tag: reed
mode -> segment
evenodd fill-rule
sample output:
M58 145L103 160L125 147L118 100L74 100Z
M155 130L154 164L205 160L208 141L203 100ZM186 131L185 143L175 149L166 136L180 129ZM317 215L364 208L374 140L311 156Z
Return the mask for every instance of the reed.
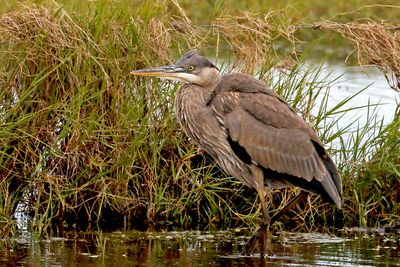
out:
M32 217L31 229L43 235L54 226L83 229L99 226L104 229L169 227L188 228L200 227L208 229L256 225L260 212L256 193L222 172L208 156L200 153L181 131L175 120L172 105L177 85L153 80L136 80L128 76L129 71L147 66L168 63L181 51L193 46L217 46L217 56L224 53L224 45L229 47L235 57L222 68L228 71L232 68L257 75L286 98L319 133L324 142L341 144L330 149L343 175L345 205L343 211L333 209L314 195L290 213L291 220L286 219L277 227L288 228L307 227L311 229L360 225L379 225L399 220L399 123L395 116L392 123L385 125L375 117L371 104L359 106L371 111L367 124L354 129L353 125L340 130L336 128L337 121L348 111L342 107L351 97L328 109L326 104L333 81L330 77L321 77L320 70L303 67L301 56L289 55L271 43L276 42L293 51L301 43L284 12L271 13L266 17L254 19L255 14L239 17L225 11L224 5L215 7L213 25L205 27L195 24L185 12L185 2L133 4L129 1L110 2L106 1L86 2L72 1L64 6L51 1L43 1L38 4L17 4L3 7L0 19L0 221L3 235L17 233L13 216L19 202ZM269 204L277 209L283 206L298 190L270 191ZM260 53L251 58L247 51L253 47ZM249 26L237 31L236 26L244 21ZM239 36L246 36L244 47ZM370 135L370 142L360 142ZM323 101L316 112L316 103Z

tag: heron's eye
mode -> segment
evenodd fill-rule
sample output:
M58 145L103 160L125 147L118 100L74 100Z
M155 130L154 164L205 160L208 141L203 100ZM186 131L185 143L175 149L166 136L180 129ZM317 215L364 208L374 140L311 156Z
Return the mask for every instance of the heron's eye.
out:
M187 70L191 72L195 70L195 67L192 65L191 64L188 68L189 69Z

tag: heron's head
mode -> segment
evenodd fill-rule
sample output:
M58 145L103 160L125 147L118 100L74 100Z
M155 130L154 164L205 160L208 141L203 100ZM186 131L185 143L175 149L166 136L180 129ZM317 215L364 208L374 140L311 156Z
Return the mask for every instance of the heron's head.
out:
M189 83L194 84L201 86L209 86L217 83L220 79L221 75L218 69L215 65L205 58L201 56L194 50L190 50L183 55L174 65L151 68L149 68L133 71L130 74L137 76L143 76L156 77L163 78L171 80L176 80Z

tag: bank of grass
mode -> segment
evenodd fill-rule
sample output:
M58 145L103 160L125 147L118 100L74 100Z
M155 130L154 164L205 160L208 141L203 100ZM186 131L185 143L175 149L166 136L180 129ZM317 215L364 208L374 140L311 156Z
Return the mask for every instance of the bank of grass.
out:
M319 99L328 100L326 92L334 81L321 76L318 70L304 72L299 57L290 57L291 71L275 72L271 71L282 58L273 42L278 39L293 49L298 42L287 25L281 27L282 20L272 15L260 20L234 16L221 16L217 34L200 27L196 28L177 3L155 5L150 1L138 6L124 2L85 2L82 14L74 12L80 5L70 1L65 7L53 2L42 1L38 6L29 4L12 6L0 16L0 121L0 222L4 234L16 232L13 214L19 202L21 208L27 207L33 219L30 227L43 233L52 226L83 229L98 226L104 229L127 227L146 228L151 227L212 228L256 225L260 210L256 193L222 172L207 155L201 154L179 129L172 110L173 96L178 86L153 80L139 80L128 77L129 71L151 65L166 64L187 47L214 45L221 51L222 43L231 48L235 57L230 65L241 70L257 74L284 96L318 131L325 142L332 143L341 139L341 146L330 149L343 175L345 205L343 211L334 210L314 195L289 213L292 220L285 219L277 226L285 228L325 229L329 227L382 225L399 219L399 136L399 125L397 119L385 127L371 114L367 124L354 132L355 124L343 129L335 129L337 122L346 111L342 107L345 101L330 109L323 104L316 114L310 114ZM294 190L270 191L269 205L277 210L298 192ZM235 28L235 21L241 19L255 28L250 31ZM367 143L360 142L363 136L372 136ZM258 51L249 56L245 51L253 48ZM278 81L271 83L271 75L278 76ZM350 132L353 137L345 141L344 136Z

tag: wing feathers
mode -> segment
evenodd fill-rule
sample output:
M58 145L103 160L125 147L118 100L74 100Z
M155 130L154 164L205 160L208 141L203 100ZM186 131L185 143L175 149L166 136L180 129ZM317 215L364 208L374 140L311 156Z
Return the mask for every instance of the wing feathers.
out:
M284 129L279 129L272 126L264 124L239 108L234 111L225 115L225 124L232 139L238 142L256 162L266 168L270 168L276 171L304 178L309 181L313 178L313 174L308 167L308 165L313 166L313 169L322 169L316 163L314 157L318 157L312 143L308 138L305 133L300 130ZM242 113L239 117L236 113ZM320 175L320 171L315 174Z
M315 183L314 179L318 181L335 203L339 205L341 190L341 180L334 164L326 154L321 142L312 129L274 92L253 78L240 79L241 75L237 74L226 76L224 85L216 88L212 98L209 102L226 129L231 139L243 148L253 161L264 168L303 179L311 184ZM303 184L300 180L298 184Z

